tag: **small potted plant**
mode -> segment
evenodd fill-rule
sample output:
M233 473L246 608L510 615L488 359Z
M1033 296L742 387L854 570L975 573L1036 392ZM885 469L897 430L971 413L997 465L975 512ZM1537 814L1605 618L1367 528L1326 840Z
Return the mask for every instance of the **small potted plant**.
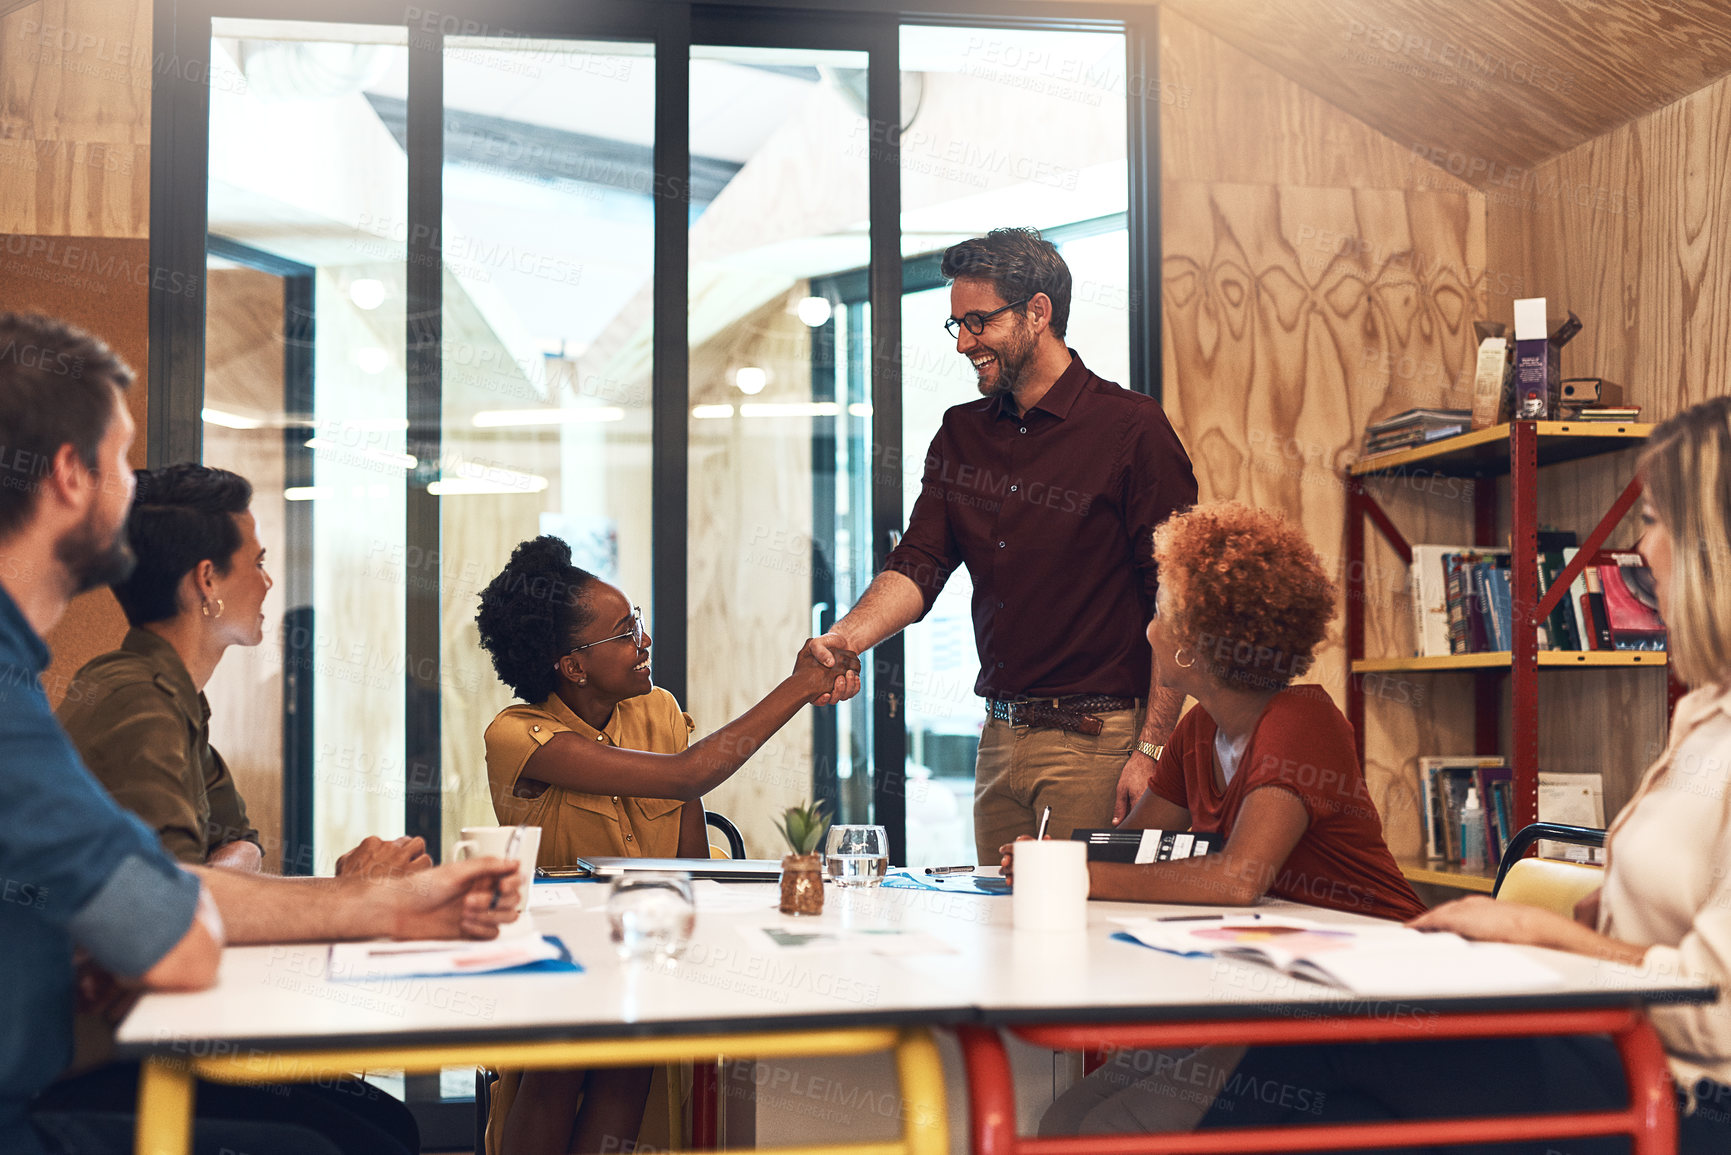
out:
M817 915L822 913L824 898L820 855L816 852L830 823L822 802L809 806L802 803L786 810L777 824L791 851L781 860L780 912L792 915Z

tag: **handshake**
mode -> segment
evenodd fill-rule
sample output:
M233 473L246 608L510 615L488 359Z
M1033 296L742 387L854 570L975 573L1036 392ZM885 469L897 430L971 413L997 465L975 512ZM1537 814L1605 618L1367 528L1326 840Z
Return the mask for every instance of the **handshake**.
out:
M838 634L832 632L807 641L797 655L792 678L807 695L812 705L823 706L846 701L859 693L861 687L859 654L846 646L846 641Z

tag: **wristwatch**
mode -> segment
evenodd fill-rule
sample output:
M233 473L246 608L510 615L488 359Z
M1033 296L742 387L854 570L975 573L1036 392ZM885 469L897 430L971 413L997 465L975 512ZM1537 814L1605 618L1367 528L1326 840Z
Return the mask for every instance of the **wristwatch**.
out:
M1162 756L1164 749L1164 745L1158 745L1142 741L1138 741L1135 748L1155 761L1158 762Z

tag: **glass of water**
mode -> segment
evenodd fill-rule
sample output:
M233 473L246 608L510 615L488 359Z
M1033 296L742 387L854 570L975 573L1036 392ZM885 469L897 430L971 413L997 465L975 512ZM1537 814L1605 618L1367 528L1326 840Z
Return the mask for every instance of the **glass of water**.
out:
M613 942L621 959L631 963L666 965L681 956L688 945L695 923L695 906L690 876L684 872L628 871L612 882L606 908Z
M832 881L843 888L874 887L882 882L887 872L888 860L887 834L884 827L876 825L834 825L827 834L825 865Z

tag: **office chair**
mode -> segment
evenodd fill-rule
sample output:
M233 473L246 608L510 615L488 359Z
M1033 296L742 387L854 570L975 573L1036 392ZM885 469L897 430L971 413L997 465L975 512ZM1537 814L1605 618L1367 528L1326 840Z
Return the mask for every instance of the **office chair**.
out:
M707 825L714 828L726 840L726 852L722 854L722 848L710 843L711 858L729 858L739 860L747 858L745 845L740 831L733 822L721 814L707 810L705 816Z
M1540 858L1525 858L1526 851L1538 840L1545 839L1592 847L1604 846L1604 829L1538 822L1521 829L1511 840L1501 859L1492 893L1493 898L1550 910L1572 918L1575 905L1603 883L1604 869L1599 865Z

